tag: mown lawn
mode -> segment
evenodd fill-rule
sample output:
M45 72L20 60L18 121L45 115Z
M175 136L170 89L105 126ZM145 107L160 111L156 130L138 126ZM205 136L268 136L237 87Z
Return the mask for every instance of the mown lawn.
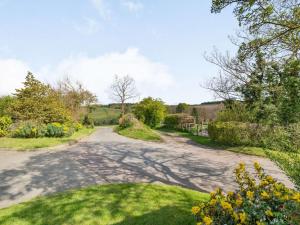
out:
M195 202L204 201L208 200L208 194L203 193L174 186L146 184L111 184L113 185L94 186L78 190L74 190L50 196L37 198L31 201L0 210L0 225L7 225L75 225L158 225L191 225L196 223L191 213L191 208Z
M21 138L7 138L9 137L0 138L0 148L4 149L23 150L32 150L40 148L51 147L58 145L64 144L68 143L73 142L91 134L91 133L95 131L95 129L93 129L83 128L69 137L57 138L27 138L29 139Z
M139 124L128 127L123 129L119 127L116 127L115 130L118 134L131 138L147 141L160 141L162 140L159 134L159 133L154 130L153 130L147 126L140 123Z

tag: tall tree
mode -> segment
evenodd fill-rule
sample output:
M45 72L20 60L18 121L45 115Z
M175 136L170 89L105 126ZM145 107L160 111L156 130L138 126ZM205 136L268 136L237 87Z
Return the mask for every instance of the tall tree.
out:
M179 113L183 113L187 111L189 107L189 105L185 103L179 103L176 108L176 112Z
M267 53L269 57L299 58L300 44L300 5L299 0L212 0L212 7L211 11L214 13L218 13L228 6L233 5L234 7L234 13L239 23L243 28L246 33L245 35L241 35L242 39L239 52L240 58L243 59L253 56L258 50Z
M128 101L133 99L137 97L138 95L137 88L136 90L135 80L131 77L128 75L127 75L123 77L119 77L117 74L114 78L114 80L111 86L111 99L121 104L121 112L123 117L125 114L125 105L127 102Z
M58 122L62 123L70 119L70 115L68 110L64 106L61 100L59 95L48 85L44 84L35 78L31 72L28 72L24 83L24 87L16 90L15 96L15 100L10 108L10 112L14 119L24 121L29 120L33 120L38 121L43 123Z

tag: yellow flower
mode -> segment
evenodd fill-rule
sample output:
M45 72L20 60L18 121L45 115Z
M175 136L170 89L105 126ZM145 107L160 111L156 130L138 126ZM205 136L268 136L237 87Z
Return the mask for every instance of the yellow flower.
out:
M269 194L265 191L264 190L261 194L261 197L264 199L268 199L269 198Z
M274 195L277 197L280 197L281 196L281 192L277 191L274 191Z
M268 181L264 179L264 180L261 181L260 184L261 187L267 186L269 183Z
M271 210L267 210L266 212L265 210L265 213L267 216L272 217L273 215L272 211Z
M203 218L203 222L206 224L204 225L211 225L213 221L210 217L206 216Z
M274 178L271 176L267 176L266 179L269 183L273 183L274 182Z
M217 201L216 199L211 199L209 204L212 206L216 205Z
M300 203L300 193L295 193L292 197L292 199Z
M233 211L231 204L225 201L221 201L221 205L223 209L231 211L232 209Z
M237 213L235 211L232 215L235 221L237 222L239 219L239 217Z
M264 223L259 221L256 221L256 225L264 225Z
M234 192L230 191L229 191L227 195L230 197L232 197L234 194Z
M239 206L241 206L243 202L242 198L238 198L236 201L236 205Z
M192 214L196 215L200 210L200 207L196 206L195 206L193 207L192 208Z
M260 170L261 168L260 164L257 162L256 163L255 161L254 166L256 170Z
M246 194L248 199L253 200L254 196L254 192L250 191L246 191L248 192Z
M247 218L247 216L245 212L241 213L239 213L239 216L241 223L245 223L245 222Z

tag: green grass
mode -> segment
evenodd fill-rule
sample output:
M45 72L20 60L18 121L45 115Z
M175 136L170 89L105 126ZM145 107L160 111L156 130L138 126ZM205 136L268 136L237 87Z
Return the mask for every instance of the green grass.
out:
M191 214L191 208L195 202L207 201L209 195L195 191L174 186L145 184L113 184L111 185L94 186L78 190L74 190L46 197L40 197L28 202L20 204L4 209L0 209L0 224L3 225L95 225L182 225L190 225L195 224L194 218Z
M162 140L160 136L156 131L141 123L137 124L130 127L124 128L116 127L115 131L119 134L127 137L141 140L148 141L160 141Z
M176 131L163 128L164 129L160 129L161 131L169 133L173 133L180 136L188 138L196 143L201 144L199 145L207 146L212 148L225 150L230 151L237 153L252 155L264 157L266 157L266 151L264 148L247 146L230 146L222 145L213 141L209 137L201 136L194 135L190 133L181 131Z
M300 189L300 154L298 153L293 153L274 151L267 151L267 154L270 159L276 162L279 167L293 180L299 191Z
M32 150L40 148L51 147L59 145L68 143L73 142L91 134L95 129L93 129L83 128L69 137L57 138L31 138L27 139L23 138L10 138L8 137L0 138L0 148L18 150Z
M119 109L103 106L97 106L94 112L89 113L89 118L93 119L93 120L96 126L101 125L117 124L119 118L121 113L121 110Z

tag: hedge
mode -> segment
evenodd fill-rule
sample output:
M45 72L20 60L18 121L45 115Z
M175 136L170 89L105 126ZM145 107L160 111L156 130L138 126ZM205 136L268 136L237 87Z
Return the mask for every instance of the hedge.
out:
M182 124L193 123L195 122L193 117L187 114L181 113L179 114L170 114L165 117L164 122L164 126L168 128L175 129L181 128L181 126Z
M263 147L271 149L292 152L300 152L300 123L296 123L285 127L281 126L269 126L257 124L238 122L221 122L217 121L209 124L208 128L208 132L211 139L219 143L229 145L243 145Z

